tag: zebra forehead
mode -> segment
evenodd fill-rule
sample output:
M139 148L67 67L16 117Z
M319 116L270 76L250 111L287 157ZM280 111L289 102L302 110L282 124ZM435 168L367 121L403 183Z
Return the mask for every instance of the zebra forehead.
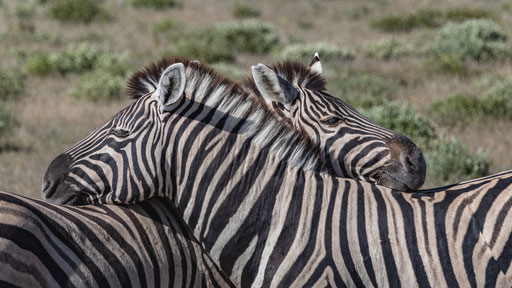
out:
M160 77L165 69L171 65L177 63L184 63L185 68L194 67L194 70L197 75L208 75L211 80L211 84L216 85L220 85L222 84L232 86L236 86L236 83L222 76L216 72L210 67L195 60L191 60L186 58L171 58L167 57L155 62L151 63L139 70L133 73L126 83L125 93L129 98L137 99L146 94L155 91Z
M324 77L319 73L311 69L307 66L297 62L291 61L284 61L273 65L271 68L273 70L283 78L294 85L299 87L306 88L311 90L320 91L326 91L326 81ZM257 89L253 79L250 77L245 79L242 83L243 87L247 87L257 94L259 93Z

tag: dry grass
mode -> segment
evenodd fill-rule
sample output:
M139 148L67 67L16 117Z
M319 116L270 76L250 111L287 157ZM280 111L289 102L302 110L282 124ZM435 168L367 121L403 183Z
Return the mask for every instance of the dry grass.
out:
M436 31L423 28L407 33L384 33L370 27L370 22L379 17L431 8L446 9L461 7L481 8L491 11L507 35L512 35L512 14L501 11L500 1L490 2L478 2L467 0L443 1L439 0L425 1L400 0L392 1L313 1L305 0L276 2L268 0L250 4L260 11L259 20L273 24L282 44L326 42L357 52L356 60L349 62L324 63L324 70L329 79L336 79L355 71L370 71L398 83L391 98L410 104L427 118L426 109L432 101L442 99L457 92L472 92L474 81L482 75L510 75L512 68L509 62L485 63L468 63L468 75L446 74L440 75L426 71L424 65L425 57L418 56L422 52L415 47L427 44ZM184 23L188 27L200 28L219 23L238 20L232 13L233 6L241 1L209 1L207 6L203 0L184 1L181 8L160 10L133 7L122 1L105 1L103 7L109 12L110 20L94 21L88 24L76 23L63 25L49 16L48 6L38 6L34 15L23 24L14 14L18 0L3 0L0 9L0 70L24 66L26 57L37 51L53 51L61 49L71 42L86 42L107 46L115 52L127 54L130 67L137 68L160 57L173 44L172 39L159 38L157 43L151 29L152 25L168 19ZM47 77L27 76L25 91L20 100L8 103L20 124L13 133L0 140L0 189L32 196L39 197L42 176L52 158L85 136L110 116L129 103L127 99L115 102L97 104L75 99L69 95L72 88L76 87L81 75L73 74L65 76L54 75ZM489 124L472 124L464 129L440 127L444 134L455 136L474 152L481 148L485 149L493 160L491 172L512 168L512 158L509 153L512 149L512 123L508 121L499 121ZM371 44L391 37L412 45L412 55L386 60L365 58L363 51ZM237 70L236 75L249 73L251 64L272 62L279 53L268 53L263 55L236 54L233 65Z

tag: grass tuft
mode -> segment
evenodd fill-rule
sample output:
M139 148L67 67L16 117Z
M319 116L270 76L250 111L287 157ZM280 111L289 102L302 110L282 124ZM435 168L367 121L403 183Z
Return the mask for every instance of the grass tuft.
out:
M238 2L233 5L232 10L232 12L231 10L233 16L239 18L256 18L260 16L260 10L244 3Z
M131 5L132 5L136 7L143 7L157 9L164 9L181 7L182 6L182 2L178 0L130 0Z
M492 17L491 13L486 10L460 7L449 10L427 9L422 9L406 14L402 14L390 15L379 18L372 21L371 25L373 28L388 32L407 32L419 28L434 28L439 27L449 22L460 22L471 19L475 19L488 18Z
M122 77L114 75L105 71L97 70L99 71L90 72L82 76L77 86L71 91L71 95L79 99L83 99L95 102L106 102L120 99L124 81Z
M1 101L0 104L0 138L4 135L13 127L16 122L12 113L7 110L2 103Z
M3 101L11 99L16 98L24 92L25 86L25 76L18 72L14 70L4 71L0 69L0 101Z
M385 104L391 100L393 91L395 90L394 84L380 76L373 74L360 72L350 75L338 81L329 81L329 91L333 92L334 95L339 95L340 98L356 108L367 108Z
M32 56L27 59L26 68L28 72L38 75L47 75L51 73L57 72L64 75L68 73L75 72L79 73L98 68L110 70L116 74L124 74L127 70L124 57L122 55L111 53L100 47L93 45L83 43L79 45L71 45L61 51L49 53L38 53Z
M88 23L100 18L105 19L109 17L109 13L100 6L102 0L55 0L50 8L50 15L57 20L64 22L77 22Z

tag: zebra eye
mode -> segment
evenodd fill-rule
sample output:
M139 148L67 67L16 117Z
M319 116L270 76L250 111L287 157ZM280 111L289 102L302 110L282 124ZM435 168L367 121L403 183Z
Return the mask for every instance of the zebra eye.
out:
M342 121L342 118L335 116L333 116L326 119L320 120L321 123L324 124L331 126L332 126L336 125Z
M120 129L112 128L109 133L115 136L123 138L129 136L131 132L125 129Z

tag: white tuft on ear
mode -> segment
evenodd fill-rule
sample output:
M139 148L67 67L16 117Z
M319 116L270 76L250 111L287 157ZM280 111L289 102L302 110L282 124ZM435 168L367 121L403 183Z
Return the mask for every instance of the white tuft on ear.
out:
M323 72L321 63L320 58L318 53L315 53L313 58L310 64L309 65L309 69L316 72L320 74Z
M154 93L154 95L158 100L161 107L162 108L177 102L184 92L186 80L185 75L185 69L183 63L175 63L165 69L160 78L157 88Z
M259 64L251 67L253 76L257 89L261 93L263 97L271 101L279 102L284 104L288 104L292 102L297 98L299 93L297 89L289 82L280 76L268 67L262 64Z

